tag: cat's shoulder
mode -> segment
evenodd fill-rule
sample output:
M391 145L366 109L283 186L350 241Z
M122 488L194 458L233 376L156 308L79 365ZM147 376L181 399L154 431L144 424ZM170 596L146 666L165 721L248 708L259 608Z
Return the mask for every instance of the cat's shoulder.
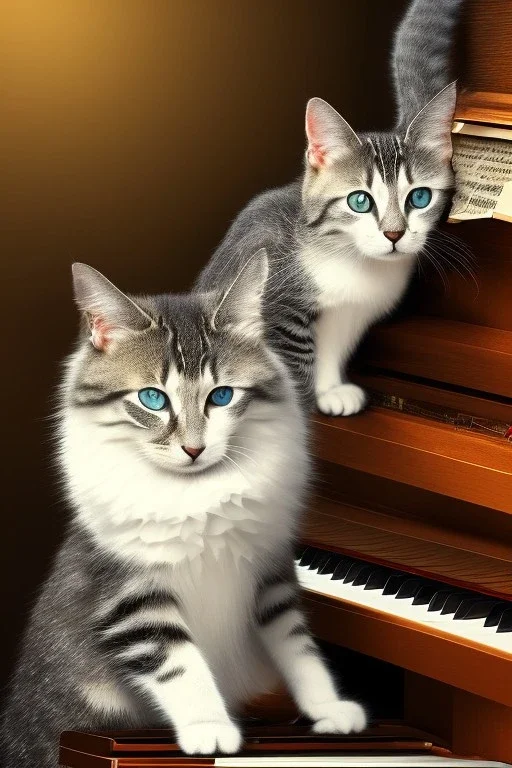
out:
M241 213L260 217L271 215L278 217L293 217L299 214L301 203L301 184L299 180L293 182L283 186L270 188L252 198Z

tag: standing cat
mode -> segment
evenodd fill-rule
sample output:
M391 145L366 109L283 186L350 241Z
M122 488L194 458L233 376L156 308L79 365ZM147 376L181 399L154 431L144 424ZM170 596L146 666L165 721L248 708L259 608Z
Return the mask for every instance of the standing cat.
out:
M277 673L283 677L299 706L318 732L347 732L364 728L366 715L357 703L340 699L301 611L292 551L308 479L307 437L305 420L287 370L264 341L260 308L268 267L263 251L249 261L225 292L128 298L97 271L84 265L74 265L75 297L85 319L80 342L68 361L60 396L60 460L73 516L67 535L31 616L3 722L4 768L56 768L59 733L67 729L174 727L179 744L187 753L236 752L242 740L234 715L253 695L272 689Z
M282 353L308 401L315 397L318 408L326 414L349 415L358 412L366 402L363 390L347 380L346 367L351 355L369 326L391 311L403 295L423 249L428 249L428 238L448 207L455 182L451 164L451 127L457 89L447 76L454 25L461 0L414 0L397 30L392 59L398 114L395 130L385 133L357 134L329 104L317 98L309 102L306 115L307 151L303 180L282 188L269 191L253 200L239 215L198 281L198 286L228 284L246 257L262 246L270 253L271 281L263 303L269 342Z

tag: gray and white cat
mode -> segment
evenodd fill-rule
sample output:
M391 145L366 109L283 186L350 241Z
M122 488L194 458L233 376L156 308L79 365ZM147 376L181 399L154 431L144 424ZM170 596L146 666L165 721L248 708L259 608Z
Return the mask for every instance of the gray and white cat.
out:
M347 380L346 368L352 353L369 326L392 310L403 295L422 252L428 252L428 239L446 211L455 184L451 163L451 127L457 89L447 76L454 27L461 0L414 0L396 32L393 54L393 71L398 110L397 124L393 132L357 134L327 102L313 98L308 104L306 117L307 149L303 179L285 187L269 191L253 200L239 215L199 279L198 286L228 284L246 257L262 246L269 252L271 277L264 303L269 342L282 353L307 399L328 415L348 415L358 412L366 402L363 390Z
M287 369L264 339L260 304L269 267L263 251L250 260L225 292L128 298L92 267L74 265L75 297L84 319L80 342L68 361L60 396L60 461L73 517L66 537L31 616L3 722L3 768L56 768L59 733L67 729L174 727L179 745L188 753L236 752L242 737L234 716L252 696L271 690L280 674L316 732L357 732L365 726L365 714L360 704L340 698L301 611L292 552L309 476L306 423Z

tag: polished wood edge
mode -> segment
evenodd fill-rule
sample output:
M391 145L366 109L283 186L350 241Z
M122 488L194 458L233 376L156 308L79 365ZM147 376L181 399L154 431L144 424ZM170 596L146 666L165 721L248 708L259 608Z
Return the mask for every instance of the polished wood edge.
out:
M303 543L349 556L436 580L440 580L459 588L471 589L483 594L507 600L512 599L512 560L502 560L430 540L432 526L427 526L419 521L405 521L406 531L402 533L399 526L404 520L391 518L365 510L361 510L327 500L317 500L318 506L314 505L305 519L301 531ZM444 533L440 529L439 539ZM425 530L425 540L421 537Z
M512 126L512 94L481 91L464 90L460 94L457 100L454 120L488 124L507 127Z
M309 616L312 629L315 635L322 639L380 659L508 706L512 707L512 655L442 633L439 629L422 627L411 621L387 615L379 611L306 590L303 594L303 603Z
M419 383L407 378L402 378L387 371L366 369L351 371L351 379L364 388L400 398L455 410L460 414L466 416L472 416L478 419L486 419L500 421L512 424L512 401L508 401L502 398L494 398L454 391L429 383Z
M312 446L315 458L353 469L502 512L512 515L512 446L507 441L470 434L466 431L457 431L453 427L422 418L384 409L371 408L365 412L347 418L313 417Z
M204 766L213 766L216 758L210 757L203 758L178 756L174 757L153 755L153 756L142 755L128 756L100 756L90 752L84 752L61 746L59 754L59 765L65 768L160 768L171 765L175 768L204 768Z
M68 768L113 768L115 764L115 759L105 756L92 754L65 747L60 747L59 754L59 765Z
M320 513L332 519L346 521L360 526L368 532L376 530L406 538L424 544L431 544L445 548L448 553L459 552L464 553L472 560L475 555L484 558L489 562L506 567L512 581L512 542L502 541L503 542L488 541L483 536L456 530L451 530L441 526L426 522L420 519L397 515L397 511L381 507L377 510L346 503L318 493L313 499L310 505L310 514ZM312 527L308 517L304 520L307 527Z
M487 327L440 318L420 316L413 316L391 323L377 325L371 331L361 350L360 359L368 364L394 372L418 377L428 381L442 382L463 388L507 398L511 397L512 365L512 331Z

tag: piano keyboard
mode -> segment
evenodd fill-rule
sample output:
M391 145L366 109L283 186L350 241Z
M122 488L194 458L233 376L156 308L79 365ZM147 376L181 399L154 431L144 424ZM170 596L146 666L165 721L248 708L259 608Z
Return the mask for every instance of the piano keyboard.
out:
M307 546L298 550L296 557L296 570L300 585L306 590L376 610L393 617L402 618L418 624L418 628L425 627L437 629L449 635L479 643L490 648L512 654L512 601L503 600L390 568L369 563L363 560Z

